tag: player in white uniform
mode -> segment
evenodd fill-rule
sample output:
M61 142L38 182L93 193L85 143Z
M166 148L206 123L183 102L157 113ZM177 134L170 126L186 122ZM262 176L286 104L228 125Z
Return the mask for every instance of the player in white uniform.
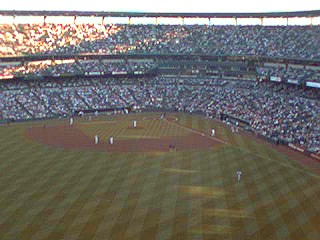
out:
M98 135L95 135L95 144L98 144L99 143L99 139Z
M137 126L137 121L135 119L133 122L133 128L136 128Z
M241 178L242 173L239 169L236 174L237 176L237 180L238 182L242 179Z
M211 131L211 136L215 136L215 129L213 127Z
M109 139L109 144L113 144L114 143L114 139L112 135Z
M69 123L71 127L73 124L73 120L74 122L73 117L71 117Z

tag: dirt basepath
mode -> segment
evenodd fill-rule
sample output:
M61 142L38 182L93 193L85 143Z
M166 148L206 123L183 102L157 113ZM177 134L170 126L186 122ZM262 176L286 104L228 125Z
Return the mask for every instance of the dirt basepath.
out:
M120 140L114 139L114 144L107 143L107 139L101 139L98 144L94 144L94 137L91 138L86 135L79 129L75 126L59 125L49 126L45 128L41 127L36 127L28 128L25 133L26 137L36 142L52 146L69 149L91 149L115 152L158 152L179 151L183 150L206 149L212 148L223 144L214 139L194 133L190 133L188 136L172 137L167 137L151 139L136 139ZM175 148L170 148L171 144Z

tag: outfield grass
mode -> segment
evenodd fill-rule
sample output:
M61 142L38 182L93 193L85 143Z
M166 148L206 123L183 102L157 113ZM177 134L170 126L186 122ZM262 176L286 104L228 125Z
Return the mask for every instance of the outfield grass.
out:
M191 129L207 133L214 127L218 138L229 143L213 149L180 151L164 153L123 153L59 149L32 142L24 137L24 130L32 125L43 125L43 122L32 122L0 127L0 239L241 239L320 239L320 177L269 146L239 135L234 135L223 125L201 117L184 114L175 114L178 119L176 123L166 123L160 127L154 125L151 120L146 120L139 133L146 137L179 135L188 133L187 129L175 127L171 124L181 124ZM132 118L138 119L149 118L152 114L132 115L126 120L120 116L94 119L89 123L76 120L75 125L89 135L98 132L106 137L110 134L120 137L128 138L136 136L129 128ZM235 173L239 168L243 173L243 179L239 182L235 182ZM45 122L48 124L68 124L66 120ZM117 123L118 127L108 127L113 121Z

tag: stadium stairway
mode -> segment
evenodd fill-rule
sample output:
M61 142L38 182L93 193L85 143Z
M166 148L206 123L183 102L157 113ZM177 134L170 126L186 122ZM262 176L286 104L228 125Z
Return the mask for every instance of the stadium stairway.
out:
M31 86L28 86L30 90L30 91L35 97L41 105L43 105L46 110L47 112L48 110L47 116L53 116L55 115L52 111L45 103L35 91L31 88L29 87Z
M102 95L98 92L97 92L95 88L92 88L93 93L102 101L100 102L103 102L103 98L104 99ZM95 84L95 85L97 88L100 87Z
M27 116L31 116L29 117L32 118L34 117L32 113L17 99L15 99L15 102L29 115Z
M84 98L76 91L75 92L75 93L79 98L86 106L88 109L92 109L92 105L91 107Z
M253 41L256 41L259 37L264 29L264 26L261 27L261 28L254 38Z
M130 87L129 89L128 87L128 90L135 101L140 105L141 105L141 101L140 101L136 98L135 94Z
M72 112L72 109L70 105L59 95L56 96L59 98L59 99L66 107L69 111L70 112Z

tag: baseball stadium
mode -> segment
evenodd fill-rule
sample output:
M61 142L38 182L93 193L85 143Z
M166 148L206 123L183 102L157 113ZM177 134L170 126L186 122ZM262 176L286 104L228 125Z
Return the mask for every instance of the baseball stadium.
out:
M34 10L0 10L0 240L56 239L73 240L101 239L105 240L168 239L194 240L227 239L231 240L260 239L320 240L320 10L258 12L173 12Z

